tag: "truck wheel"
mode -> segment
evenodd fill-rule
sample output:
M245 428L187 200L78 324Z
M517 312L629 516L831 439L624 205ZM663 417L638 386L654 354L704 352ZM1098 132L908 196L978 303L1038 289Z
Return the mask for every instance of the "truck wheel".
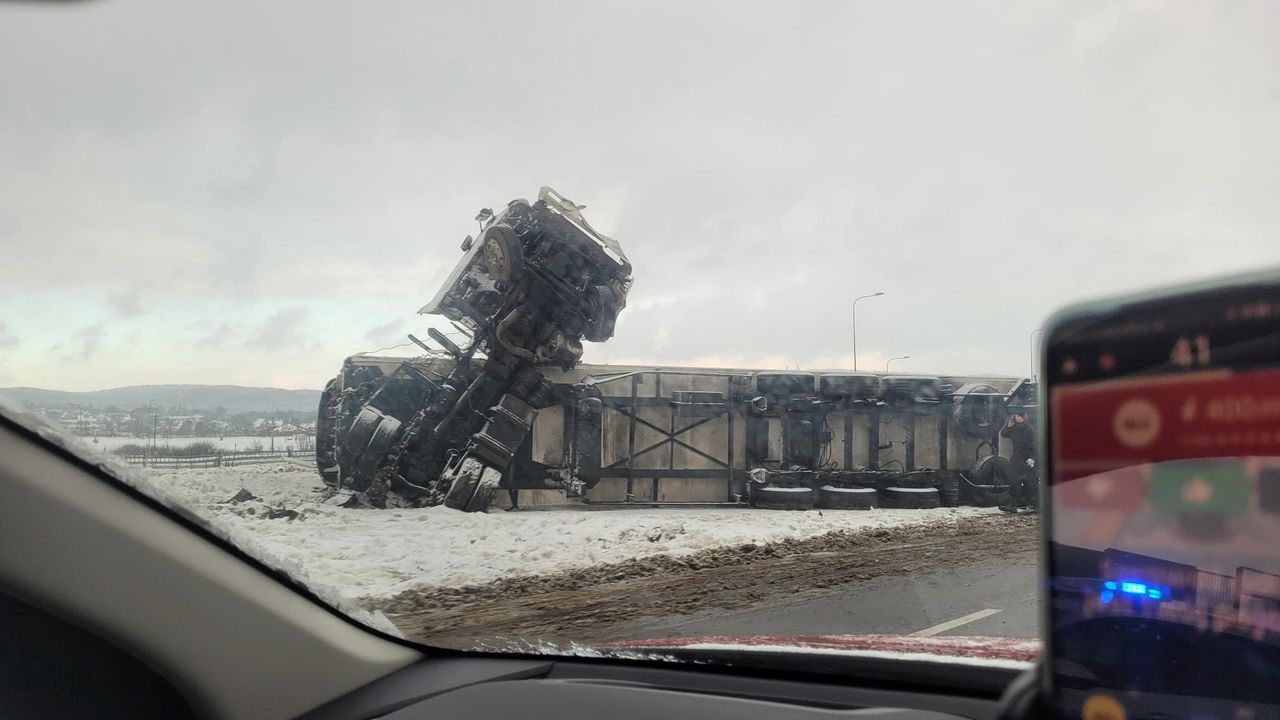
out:
M873 488L853 488L829 486L824 486L819 491L818 506L824 509L871 509L877 507L877 491Z
M914 488L888 487L881 494L883 507L902 509L927 509L940 507L941 503L940 494L936 488Z
M486 467L477 483L475 491L464 509L468 512L485 512L491 506L499 488L501 479L501 473L495 469Z
M482 245L481 252L490 275L496 282L513 283L523 271L524 262L522 246L510 228L503 225L493 225L485 230L481 239Z
M591 316L584 333L585 339L592 342L604 342L613 336L617 316L619 312L616 299L612 289L607 286L598 285L590 288L586 295L591 311Z
M751 488L749 502L751 507L774 510L808 510L814 508L816 500L814 492L811 488L799 488L768 486L757 486Z
M453 479L442 503L447 507L468 512L485 512L492 503L500 484L501 472L487 466L473 458L465 458L453 473Z
M384 416L376 428L368 444L356 465L356 476L362 479L366 486L371 483L379 467L386 459L402 426L399 420L390 416Z
M1012 468L1008 458L998 455L989 455L978 460L969 472L967 486L970 504L981 507L989 507L1005 504L1008 499L1010 480L1012 476Z
M334 378L328 381L322 393L319 405L317 418L315 451L317 467L325 484L335 488L339 485L340 477L337 458L337 439L336 435L339 392L337 388L338 379Z
M446 507L465 511L474 494L485 467L477 460L470 458L465 458L458 466L447 468L445 473L452 475L443 503Z
M353 421L344 438L344 444L340 451L342 486L360 492L368 489L378 465L384 457L400 428L400 422L372 407L364 407Z

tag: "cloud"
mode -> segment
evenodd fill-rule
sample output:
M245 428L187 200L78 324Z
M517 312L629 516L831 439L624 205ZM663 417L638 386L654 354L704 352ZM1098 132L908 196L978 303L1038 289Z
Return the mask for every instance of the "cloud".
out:
M83 328L75 334L54 346L53 351L64 350L59 362L64 363L87 360L95 356L99 350L105 335L105 327L102 322Z
M46 379L46 357L85 352L85 340L65 341L66 328L92 326L108 314L132 320L77 381L110 386L144 371L125 354L157 363L148 374L202 381L271 382L276 373L317 366L312 386L347 353L398 344L418 320L395 323L432 297L456 260L476 212L551 185L584 205L591 224L620 242L635 267L636 282L613 339L586 347L589 360L644 358L646 363L722 362L811 366L853 359L852 297L886 291L857 309L858 364L911 353L899 366L941 372L1027 373L1027 336L1054 308L1078 299L1280 262L1280 216L1272 199L1280 184L1279 107L1275 92L1280 4L1057 3L807 3L797 7L746 0L729 16L720 5L655 0L641 8L588 2L555 10L511 3L495 26L492 3L429 7L411 0L388 0L376 11L338 6L300 18L290 9L109 2L68 7L55 24L20 4L0 3L0 46L23 79L4 93L13 111L0 113L0 244L37 251L6 253L0 265L0 313L23 344L3 357L8 371ZM557 71L555 82L510 83L531 57ZM164 352L176 338L200 338L207 366ZM466 113L496 87L519 113ZM498 52L471 53L475 26ZM104 36L133 52L99 53ZM341 302L370 306L370 313L332 311ZM181 323L208 317L210 325L189 330ZM314 338L333 351L316 359Z
M381 344L403 339L402 331L407 320L399 318L371 328L362 335L363 340L372 344Z
M139 294L132 292L112 293L108 298L108 305L113 311L115 318L132 318L143 314L147 311L143 306Z
M4 322L0 322L0 351L12 350L19 347L20 341L18 337L8 330Z
M316 347L314 340L309 337L306 323L309 313L307 307L295 306L280 310L272 314L250 331L249 336L243 346L249 349L270 352L276 352L288 350L300 351Z
M204 336L196 341L195 345L197 349L203 349L207 350L220 348L225 346L228 342L238 331L236 327L229 323L221 323Z

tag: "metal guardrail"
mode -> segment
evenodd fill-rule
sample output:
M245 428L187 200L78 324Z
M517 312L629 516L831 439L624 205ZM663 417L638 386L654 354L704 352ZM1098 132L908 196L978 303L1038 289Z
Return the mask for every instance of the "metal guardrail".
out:
M173 469L227 467L243 465L279 462L314 462L314 454L307 452L282 450L272 451L231 452L192 456L128 455L117 456L127 464L155 468L169 468Z

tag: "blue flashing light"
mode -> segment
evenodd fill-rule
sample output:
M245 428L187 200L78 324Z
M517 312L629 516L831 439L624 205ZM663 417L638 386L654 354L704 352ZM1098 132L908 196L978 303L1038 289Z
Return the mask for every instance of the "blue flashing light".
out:
M1117 583L1113 581L1107 581L1103 583L1105 589L1113 591L1117 589Z
M1131 594L1146 595L1148 590L1147 585L1143 583L1126 581L1121 583L1120 589L1123 592Z
M1149 598L1157 600L1162 599L1163 594L1160 590L1153 588L1148 590L1147 594Z
M1103 591L1100 595L1100 601L1104 604L1109 604L1114 598L1114 591L1108 589Z

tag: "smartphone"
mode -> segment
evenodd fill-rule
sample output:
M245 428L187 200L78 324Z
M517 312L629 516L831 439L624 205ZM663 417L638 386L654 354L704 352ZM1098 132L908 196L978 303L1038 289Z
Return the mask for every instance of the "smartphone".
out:
M1280 718L1280 274L1279 270L1070 308L1056 315L1046 328L1042 353L1045 558L1044 624L1046 637L1043 689L1060 716L1087 720L1149 718Z

